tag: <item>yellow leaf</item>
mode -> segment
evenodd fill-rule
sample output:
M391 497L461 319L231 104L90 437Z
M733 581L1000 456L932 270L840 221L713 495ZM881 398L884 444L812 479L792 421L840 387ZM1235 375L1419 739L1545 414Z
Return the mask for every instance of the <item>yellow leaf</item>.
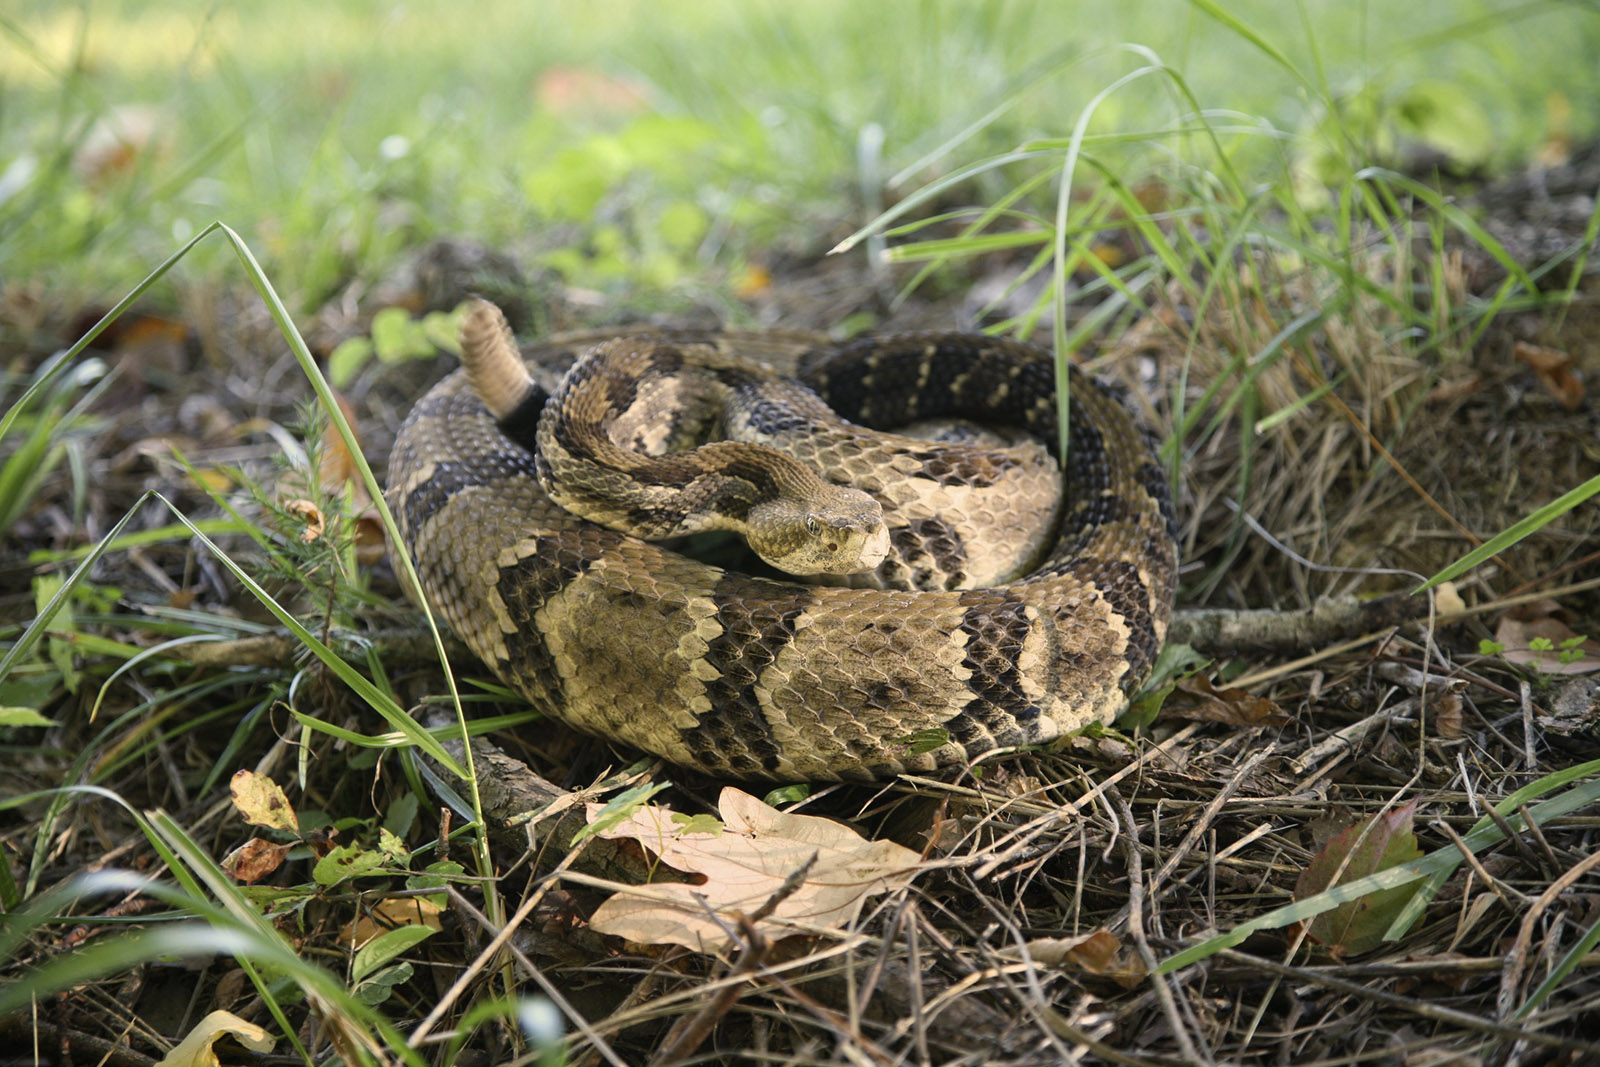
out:
M266 1030L229 1012L218 1010L206 1015L171 1052L159 1062L158 1067L220 1067L220 1062L212 1046L221 1037L230 1035L240 1044L251 1051L259 1053L270 1052L276 1043Z
M230 781L230 791L234 804L248 823L269 828L299 832L298 818L284 791L269 777L247 770L239 770Z
M390 930L404 926L421 926L437 931L442 929L441 907L421 897L389 897L379 901L361 916L345 924L341 931L341 941L354 948L359 949L378 936Z

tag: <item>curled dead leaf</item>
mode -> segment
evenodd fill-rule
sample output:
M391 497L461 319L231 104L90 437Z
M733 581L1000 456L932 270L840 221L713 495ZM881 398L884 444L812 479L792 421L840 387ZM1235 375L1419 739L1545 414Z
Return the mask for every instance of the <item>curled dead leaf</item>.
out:
M920 854L893 842L867 840L847 826L826 818L783 813L730 786L719 795L720 828L709 827L704 820L655 805L642 806L598 835L610 839L634 839L676 870L703 876L703 884L661 883L624 888L600 905L589 923L594 930L644 944L675 944L708 954L730 946L741 917L750 917L779 898L770 915L755 926L773 940L798 933L821 933L848 923L867 898L907 886L922 864ZM791 876L810 864L798 888L787 885ZM605 806L591 803L588 809L592 825Z
M1473 395L1480 390L1482 382L1481 376L1474 372L1461 377L1438 382L1426 395L1425 402L1430 405L1443 405L1457 402Z
M1519 341L1514 345L1513 352L1515 358L1532 369L1545 389L1567 410L1577 410L1583 403L1585 392L1582 380L1574 369L1574 360L1571 354L1565 351Z
M387 545L384 530L375 508L369 507L355 519L354 536L357 564L366 567L374 566L380 561L387 550Z
M325 519L323 513L312 501L301 498L285 501L283 507L285 512L301 521L303 528L299 536L300 541L307 544L313 543L322 537L325 531Z
M362 503L366 503L366 496L359 477L359 467L336 427L330 422L324 431L319 469L320 482L326 491L334 492L350 482L356 489ZM335 398L341 414L350 427L359 448L360 442L358 430L359 424L355 410L343 396L335 392Z
M253 837L223 857L221 865L223 870L237 881L253 885L280 868L292 845L272 842L258 837Z
M1466 611L1467 607L1455 583L1447 581L1439 584L1434 593L1436 611L1442 615L1458 614Z
M354 949L359 949L375 938L390 930L405 926L418 926L437 931L442 930L441 907L421 896L384 897L355 919L347 922L341 930L341 942Z
M252 1052L265 1053L273 1049L275 1042L267 1030L230 1012L218 1010L208 1014L159 1062L158 1067L219 1067L220 1061L213 1047L215 1042L224 1037L230 1037Z
M1237 688L1216 689L1206 676L1195 674L1179 680L1163 706L1163 714L1195 721L1210 721L1242 726L1275 725L1288 722L1288 716L1272 701Z
M1028 957L1042 965L1108 978L1124 989L1133 989L1143 982L1148 972L1142 961L1127 951L1119 939L1107 930L1103 929L1075 937L1029 941L1026 945ZM1005 948L998 954L1006 959L1021 960L1023 953L1015 948Z
M1447 691L1432 698L1428 705L1434 733L1445 739L1458 739L1464 735L1463 720L1463 702L1461 696L1456 691Z

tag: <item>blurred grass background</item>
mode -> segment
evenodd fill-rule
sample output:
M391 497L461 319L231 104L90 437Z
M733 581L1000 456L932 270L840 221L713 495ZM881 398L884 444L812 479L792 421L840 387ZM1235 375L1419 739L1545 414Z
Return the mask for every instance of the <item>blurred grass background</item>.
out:
M1600 8L1589 2L1442 0L1400 3L1229 1L906 3L622 0L594 5L490 1L466 7L435 2L79 3L22 0L0 19L0 279L83 296L119 294L212 219L241 231L295 309L311 310L349 277L367 276L431 236L459 232L514 249L578 286L639 293L726 282L773 247L818 251L869 217L880 190L887 202L956 167L1038 137L1065 136L1088 99L1154 57L1176 72L1245 179L1338 180L1337 168L1427 148L1462 170L1503 167L1557 142L1594 135L1600 110ZM1127 182L1184 157L1170 131L1193 119L1175 79L1144 78L1112 91L1096 111L1089 131L1119 137L1099 150ZM221 269L230 253L217 245L184 263L189 277ZM1002 170L964 195L981 204L1017 184ZM1003 111L971 136L949 143L997 108Z

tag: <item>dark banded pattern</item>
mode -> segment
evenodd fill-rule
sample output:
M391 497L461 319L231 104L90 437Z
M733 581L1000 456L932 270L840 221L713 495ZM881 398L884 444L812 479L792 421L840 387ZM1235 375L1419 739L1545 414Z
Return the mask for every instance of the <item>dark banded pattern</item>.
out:
M392 453L388 496L431 603L496 673L542 710L575 726L718 776L771 780L875 779L962 762L995 747L1041 743L1118 715L1154 660L1169 619L1176 569L1171 503L1147 436L1123 406L1074 371L1069 460L1059 523L1022 578L972 589L967 572L983 569L984 536L923 506L927 500L1003 472L955 462L928 445L907 451L911 490L884 471L867 471L864 488L903 513L891 535L897 579L933 588L883 589L807 585L728 572L568 514L539 487L525 427L510 439L457 374L428 393L403 426ZM829 347L808 336L679 332L670 336L684 358L752 346L789 362L823 401L853 421L884 428L945 415L1026 429L1055 450L1054 368L1049 354L1028 346L967 334L901 335ZM806 435L819 423L804 401L799 408L757 402L751 421ZM641 415L627 433L645 451L670 437ZM913 752L903 739L930 730L944 730L950 742L930 752ZM821 465L853 466L850 445L823 445ZM670 389L641 378L639 401Z

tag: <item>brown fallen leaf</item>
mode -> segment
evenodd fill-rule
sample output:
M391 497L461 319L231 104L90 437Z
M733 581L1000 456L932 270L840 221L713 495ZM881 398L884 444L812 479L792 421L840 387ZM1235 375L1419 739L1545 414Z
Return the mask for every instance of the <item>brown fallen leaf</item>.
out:
M1458 692L1450 691L1439 695L1430 700L1428 707L1434 731L1439 737L1446 739L1458 739L1464 735L1463 718L1463 701Z
M292 845L273 842L257 837L253 837L226 855L221 862L222 869L237 881L247 884L254 884L279 869Z
M595 68L576 66L552 66L544 70L537 78L534 87L534 95L538 103L550 113L569 117L575 115L621 115L637 113L648 105L647 91L633 81L616 77Z
M1583 403L1585 390L1582 380L1574 370L1574 360L1571 354L1565 351L1519 341L1514 345L1513 356L1532 369L1546 390L1568 410L1577 410Z
M1427 394L1424 402L1429 405L1440 405L1452 403L1465 399L1478 392L1482 384L1481 376L1474 372L1461 377L1438 382Z
M1519 606L1503 615L1496 624L1495 641L1503 647L1502 657L1512 663L1534 667L1544 674L1563 675L1585 674L1600 671L1600 642L1574 632L1563 619L1564 612L1556 602L1546 599Z
M303 528L298 536L302 543L310 544L320 539L325 531L326 521L321 511L314 502L303 498L296 498L284 502L283 507L286 513L300 520Z
M1045 966L1077 971L1109 979L1124 989L1133 989L1143 982L1148 972L1141 960L1125 951L1121 940L1107 930L1102 929L1080 936L1029 941L1026 945L1028 956L1034 961ZM1020 960L1023 954L1016 948L1005 948L998 953L1002 958Z
M1213 721L1232 725L1251 726L1287 723L1289 717L1273 701L1236 688L1216 689L1206 676L1196 674L1180 679L1162 707L1162 714L1195 721Z
M347 922L341 930L341 943L357 950L385 932L404 926L421 926L437 931L442 930L441 907L423 897L407 896L382 898L355 919Z
M72 167L75 174L89 186L101 186L113 179L126 176L136 170L149 156L163 153L169 149L175 124L169 115L156 108L137 104L113 106L94 122L82 136L72 157Z
M1339 884L1347 884L1374 873L1421 857L1412 828L1417 802L1413 801L1389 812L1357 823L1336 834L1312 859L1296 883L1294 900L1301 901ZM1336 959L1365 952L1382 945L1382 937L1402 907L1417 890L1419 882L1366 894L1314 917L1304 927L1307 937L1323 946Z
M358 465L337 429L330 422L323 432L319 472L320 483L326 492L336 492L348 482L352 485L362 503L366 503L366 493L360 478ZM355 437L356 443L360 447L359 422L355 409L342 394L335 391L334 396L340 411Z
M590 919L593 930L646 944L674 944L711 954L731 945L740 917L753 915L773 898L795 872L813 862L802 884L780 901L769 917L757 923L757 930L774 940L798 933L822 933L847 924L867 898L906 886L923 865L919 853L890 841L869 841L842 824L826 818L783 813L730 786L719 797L720 829L704 816L685 816L663 806L642 806L614 827L597 833L608 839L633 838L674 869L703 876L703 884L658 883L630 888L605 900ZM592 803L587 809L593 825L604 806Z

